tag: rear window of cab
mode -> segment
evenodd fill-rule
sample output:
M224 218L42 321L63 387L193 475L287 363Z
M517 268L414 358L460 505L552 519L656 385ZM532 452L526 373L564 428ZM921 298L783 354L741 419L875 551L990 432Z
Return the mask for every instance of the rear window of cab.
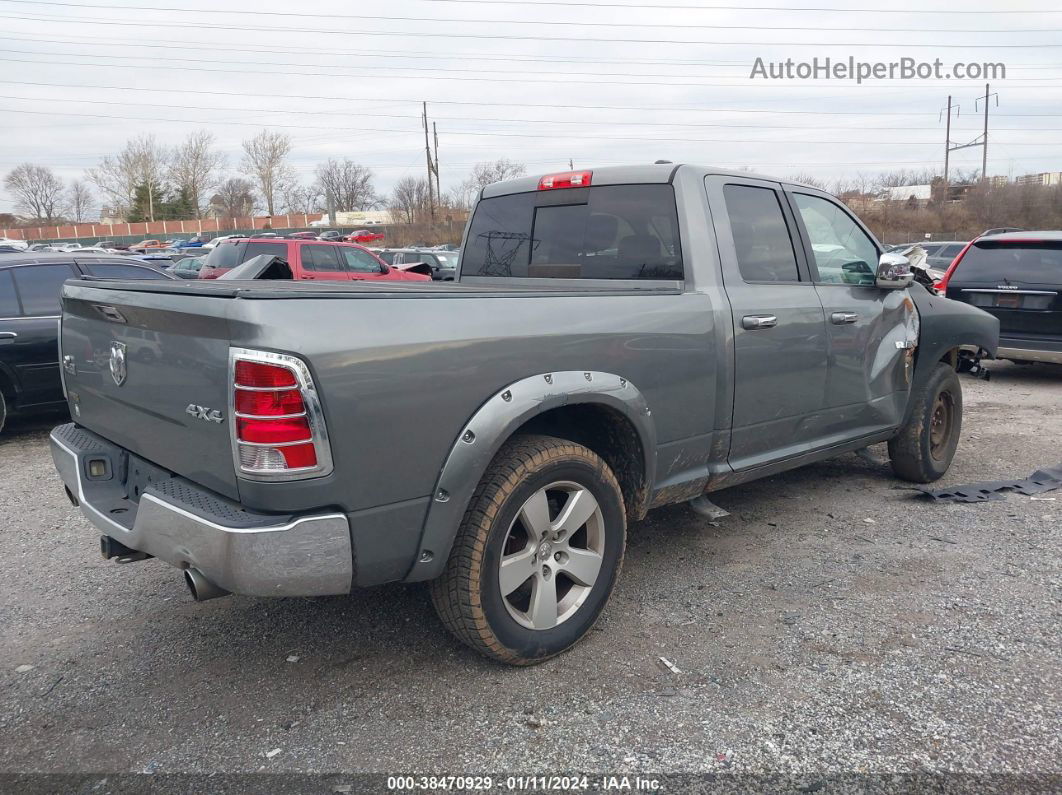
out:
M514 278L683 280L683 270L674 190L670 184L636 184L530 192L483 199L477 205L462 255L463 276Z

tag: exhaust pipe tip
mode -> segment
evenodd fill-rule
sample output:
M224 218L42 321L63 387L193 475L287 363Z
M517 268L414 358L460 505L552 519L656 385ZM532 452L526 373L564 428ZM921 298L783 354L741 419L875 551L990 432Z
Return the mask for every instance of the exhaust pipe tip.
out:
M190 568L184 570L184 579L191 595L195 601L200 602L229 595L230 592L218 586L208 579L198 569Z

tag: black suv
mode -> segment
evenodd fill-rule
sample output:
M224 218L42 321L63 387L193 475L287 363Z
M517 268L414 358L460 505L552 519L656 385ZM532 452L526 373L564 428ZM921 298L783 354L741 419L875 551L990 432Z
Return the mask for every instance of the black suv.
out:
M1022 362L1049 362L1062 364L1062 231L1022 231L978 237L956 259L938 288L949 298L972 304L996 316L1000 322L999 358Z
M26 252L0 255L0 431L9 412L53 408L64 404L58 357L58 322L60 315L60 291L65 280L82 276L113 279L168 279L172 277L149 265L132 261L128 258L104 255Z

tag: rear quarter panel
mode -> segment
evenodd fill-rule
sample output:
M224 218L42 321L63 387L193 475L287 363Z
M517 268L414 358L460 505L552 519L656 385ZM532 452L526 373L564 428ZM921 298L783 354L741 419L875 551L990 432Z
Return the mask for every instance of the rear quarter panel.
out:
M308 361L322 396L336 470L329 477L283 485L241 482L241 497L248 506L285 510L335 503L348 512L426 497L431 493L441 468L465 423L486 400L512 383L528 376L564 370L605 372L625 377L643 394L654 417L658 443L662 446L710 433L715 420L716 351L712 343L716 322L709 297L695 293L490 297L461 298L459 288L451 295L380 300L240 300L231 327L233 345L295 353Z

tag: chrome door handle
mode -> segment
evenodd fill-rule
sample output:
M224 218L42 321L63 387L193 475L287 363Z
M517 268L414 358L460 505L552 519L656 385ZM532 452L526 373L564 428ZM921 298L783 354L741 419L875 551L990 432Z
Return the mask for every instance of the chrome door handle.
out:
M18 334L14 332L0 332L0 340L13 340L17 338Z
M859 318L858 313L848 312L835 312L831 314L831 323L836 325L853 324L857 322Z
M749 330L753 330L771 328L776 326L778 321L776 316L772 315L750 315L742 317L742 328Z

